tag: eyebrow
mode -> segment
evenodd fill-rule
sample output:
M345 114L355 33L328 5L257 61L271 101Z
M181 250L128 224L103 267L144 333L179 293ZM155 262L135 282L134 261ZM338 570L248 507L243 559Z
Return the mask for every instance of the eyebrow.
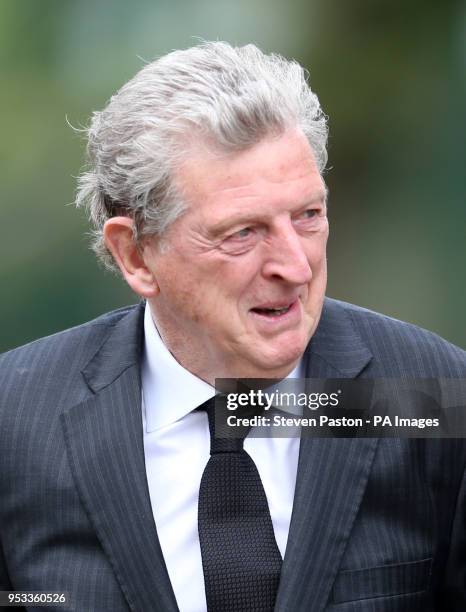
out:
M217 236L236 225L247 225L258 220L259 215L255 212L243 212L236 215L234 214L227 219L222 220L208 228L209 235ZM297 208L295 212L301 211L315 204L319 204L326 206L328 193L328 189L325 185L325 190L320 193Z

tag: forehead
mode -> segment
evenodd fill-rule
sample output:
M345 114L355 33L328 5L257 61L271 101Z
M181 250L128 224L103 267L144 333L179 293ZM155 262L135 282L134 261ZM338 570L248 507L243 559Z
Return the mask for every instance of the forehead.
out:
M272 209L275 205L296 206L307 202L325 198L325 186L318 170L312 150L302 132L294 130L273 139L264 140L248 150L233 154L223 155L204 148L196 152L192 150L189 156L179 168L175 176L177 185L189 207L189 212L201 215L205 213L212 219L226 215L239 209L264 208Z

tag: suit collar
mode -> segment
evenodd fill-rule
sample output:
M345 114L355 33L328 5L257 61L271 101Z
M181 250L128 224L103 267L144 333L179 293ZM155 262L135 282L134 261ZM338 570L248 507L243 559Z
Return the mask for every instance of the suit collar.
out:
M354 378L359 375L372 359L372 354L356 328L347 306L341 302L326 297L319 325L306 350L305 357L307 364L305 376L309 378L332 377ZM140 367L143 347L145 301L127 311L118 321L109 323L109 331L99 348L82 371L84 379L93 392L98 392L113 382L128 368L135 365Z
M143 346L144 320L144 301L124 312L116 321L111 320L108 325L108 332L103 341L96 352L82 371L83 376L88 386L93 392L97 393L115 381L124 371L133 366L139 367L142 356Z
M350 307L341 302L329 298L325 298L323 310L319 324L306 352L308 366L306 374L307 378L353 378L359 375L372 359L372 354L356 327L350 313Z

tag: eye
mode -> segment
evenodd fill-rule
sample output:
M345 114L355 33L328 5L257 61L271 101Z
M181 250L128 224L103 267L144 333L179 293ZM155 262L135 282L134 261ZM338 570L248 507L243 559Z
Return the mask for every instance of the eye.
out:
M324 212L322 208L317 206L313 206L315 207L305 209L298 213L294 216L293 221L294 226L298 229L305 232L312 232L318 229L323 217Z
M309 208L304 210L298 214L295 218L295 222L302 223L311 223L309 222L315 223L324 214L322 208L318 207Z
M232 235L228 237L231 239L242 240L246 239L250 237L252 232L252 228L248 227L245 227L232 234Z
M239 255L247 252L254 248L260 238L261 234L259 228L249 227L244 227L227 236L223 241L221 246L221 250L226 253L233 255Z

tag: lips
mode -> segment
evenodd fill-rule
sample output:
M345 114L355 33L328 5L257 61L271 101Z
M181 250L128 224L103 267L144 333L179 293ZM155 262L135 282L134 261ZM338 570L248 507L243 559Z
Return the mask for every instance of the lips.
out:
M296 298L291 301L286 301L282 300L273 302L263 303L250 309L249 315L256 331L268 337L273 338L275 334L284 332L288 330L299 328L303 322L303 310L300 298Z

